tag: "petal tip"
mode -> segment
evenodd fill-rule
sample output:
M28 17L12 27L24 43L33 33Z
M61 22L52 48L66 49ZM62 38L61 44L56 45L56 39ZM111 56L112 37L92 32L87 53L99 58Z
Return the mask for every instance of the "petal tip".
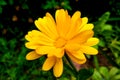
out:
M37 54L35 51L33 51L29 52L26 56L26 60L34 60L40 58L42 55Z

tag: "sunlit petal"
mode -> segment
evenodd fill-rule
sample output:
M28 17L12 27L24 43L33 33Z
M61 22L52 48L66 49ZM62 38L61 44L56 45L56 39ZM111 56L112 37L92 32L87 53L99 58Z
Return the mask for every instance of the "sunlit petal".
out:
M43 55L44 54L48 54L50 51L54 50L54 47L48 46L41 46L37 48L36 47L36 52L39 54Z
M65 46L65 50L76 51L78 51L80 47L80 45L78 44L68 44Z
M82 23L81 26L84 26L86 23L87 25L88 19L87 17L83 17L82 19ZM81 29L81 28L80 27L80 29Z
M87 54L91 55L95 55L98 54L98 50L92 47L88 46L81 46L80 50L84 53Z
M77 19L79 19L81 15L80 11L76 11L73 15L71 19L73 24L74 23L75 23Z
M62 9L58 10L57 10L55 15L57 28L58 33L61 37L66 38L66 34L67 34L69 30L70 20L70 15L69 17L68 12Z
M48 71L49 70L54 66L56 62L56 58L52 56L53 57L48 57L45 61L42 67L42 70Z
M64 49L60 48L54 48L54 50L51 50L47 53L49 53L48 56L48 57L51 56L56 56L58 58L62 58L64 55Z
M63 71L63 62L61 58L59 60L59 57L56 61L55 66L54 64L53 70L55 77L60 77L62 75Z
M25 43L25 46L30 49L35 49L40 46L40 44L32 42L29 42Z
M27 40L33 43L43 45L53 45L51 44L55 41L53 40L52 39L48 37L44 34L39 31L35 30L33 30L29 32L28 33L25 37Z
M55 38L59 36L58 35L56 29L56 25L55 25L53 21L52 23L52 21L49 17L45 17L43 18L39 18L39 19L35 21L35 24L40 31L41 31L52 39L57 39Z
M97 38L89 38L85 44L83 45L92 46L93 46L99 43L99 39Z
M47 12L46 15L46 17L49 17L53 23L53 26L55 24L56 25L55 21L51 14Z
M74 37L72 38L74 39L69 40L68 43L81 43L79 44L86 42L87 40L88 39L92 37L94 33L93 32L92 30L86 30L88 31L84 31L80 33Z
M53 44L53 40L48 37L39 31L35 30L33 30L29 32L28 33L25 37L29 42L28 41L25 45L26 47L31 49L35 49L40 46L43 45L52 46Z
M79 57L74 57L77 55L73 55L69 52L67 52L68 57L69 56L71 60L79 64L82 64L86 62L86 57L85 59L84 54L81 54L82 57L77 58ZM77 54L79 54L78 52Z
M86 58L85 57L83 53L83 51L82 53L79 49L79 51L68 51L72 54L71 55L78 59L82 60Z
M73 15L71 19L71 23L70 27L69 32L68 32L66 37L68 38L66 39L71 39L71 38L79 32L77 32L79 28L80 26L81 28L82 19L80 18L81 14L79 11L76 11Z
M40 58L42 55L37 54L35 51L33 51L29 52L26 56L26 59L29 60L34 60Z
M80 29L79 33L80 32L88 30L92 30L94 27L94 25L92 24L86 24Z

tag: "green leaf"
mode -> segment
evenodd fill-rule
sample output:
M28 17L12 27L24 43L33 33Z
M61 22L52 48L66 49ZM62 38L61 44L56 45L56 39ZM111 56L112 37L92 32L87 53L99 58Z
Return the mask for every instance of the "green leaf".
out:
M63 9L72 10L72 8L68 5L62 6L65 8Z
M8 44L6 40L7 39L1 38L0 39L0 44L1 42L0 47L0 51L3 52L7 52L8 49L7 44Z
M68 78L64 77L60 77L59 80L70 80Z
M15 39L12 39L9 41L8 42L10 49L10 50L14 50L16 46L17 42L18 41L14 38Z
M101 24L105 24L109 18L110 16L110 12L105 12L99 19L99 20ZM102 26L101 25L101 27L102 27Z
M108 24L106 24L101 28L102 30L102 32L106 30L112 31L112 25Z
M101 40L100 41L98 45L101 47L104 47L105 45L105 41Z
M13 5L14 1L12 0L8 0L10 5Z
M103 80L103 79L100 73L99 73L95 68L94 73L92 76L92 80Z
M70 10L72 10L71 6L68 4L70 3L69 0L64 0L66 1L61 2L61 6L65 9Z
M53 7L53 9L57 7L58 6L59 6L57 1L53 0L47 0L46 3L47 4L42 4L42 8L45 9L52 9Z
M114 79L115 80L120 80L120 74L119 74L115 76Z
M17 68L9 68L11 69L7 69L6 71L9 76L14 80L16 80L17 77L16 76L17 72Z
M31 73L31 74L36 75L40 74L40 71L36 69L37 70L33 70Z
M103 66L104 67L100 67L100 71L99 69L100 72L105 78L106 79L108 80L109 76L109 72L108 68Z
M6 1L2 0L0 0L0 7L2 5L3 6L7 5Z
M118 72L119 70L115 67L114 67L110 69L109 73L110 77L111 77L115 76Z
M89 77L93 75L94 69L81 69L78 73L77 80L85 80L89 78Z
M29 9L29 6L27 4L23 4L22 7L24 9Z
M2 13L2 9L3 10L1 6L0 7L0 14Z

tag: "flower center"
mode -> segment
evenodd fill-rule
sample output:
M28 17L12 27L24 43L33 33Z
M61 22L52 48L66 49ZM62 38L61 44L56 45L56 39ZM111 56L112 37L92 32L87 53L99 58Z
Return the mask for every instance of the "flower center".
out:
M65 45L67 41L66 40L62 38L58 38L55 42L55 44L54 44L57 48L64 47L64 45Z

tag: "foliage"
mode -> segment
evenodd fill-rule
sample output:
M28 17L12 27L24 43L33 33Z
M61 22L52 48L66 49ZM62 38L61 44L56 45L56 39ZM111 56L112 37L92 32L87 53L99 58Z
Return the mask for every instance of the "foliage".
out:
M2 7L6 5L7 5L6 1L2 0L0 0L0 13L2 13Z
M114 67L113 67L109 69L106 67L105 66L101 66L99 70L99 71L95 69L94 73L92 77L92 80L119 80L120 78L120 70L118 68Z
M42 5L43 9L56 9L63 8L68 10L72 10L72 9L69 4L69 0L59 0L61 1L53 0L48 0L45 2L47 3Z
M119 37L120 31L120 22L119 24L120 18L120 2L116 0L106 0L101 1L97 0L99 2L105 3L107 5L105 2L109 3L109 9L108 6L101 6L102 5L94 2L91 3L93 4L86 5L84 4L89 2L89 0L37 0L33 0L35 1L27 0L18 0L20 1L12 0L0 0L0 31L1 29L0 36L0 70L0 80L76 80L76 77L80 76L80 80L87 80L85 79L92 80L120 80L120 35ZM88 56L86 57L90 60L85 64L84 68L83 68L76 73L74 73L74 69L69 69L70 67L66 65L65 64L63 75L59 78L55 78L52 73L52 70L47 72L41 70L41 67L45 59L45 57L43 57L37 60L31 61L27 61L25 58L26 54L30 51L29 50L25 48L24 43L25 43L24 36L28 31L29 30L35 28L34 25L33 21L37 18L43 16L48 10L50 13L54 13L53 11L60 8L68 9L68 10L72 11L69 13L73 13L73 11L79 10L83 13L85 13L86 14L81 16L88 16L90 21L90 22L94 23L95 27L94 28L96 38L97 36L100 40L99 46L94 46L99 49L99 55L92 57L93 56ZM94 6L96 4L99 8L99 4L101 7L107 7L101 9L100 14L97 14L96 10L94 10L95 15L89 14L89 12L92 12L90 6ZM84 7L79 7L82 6Z

